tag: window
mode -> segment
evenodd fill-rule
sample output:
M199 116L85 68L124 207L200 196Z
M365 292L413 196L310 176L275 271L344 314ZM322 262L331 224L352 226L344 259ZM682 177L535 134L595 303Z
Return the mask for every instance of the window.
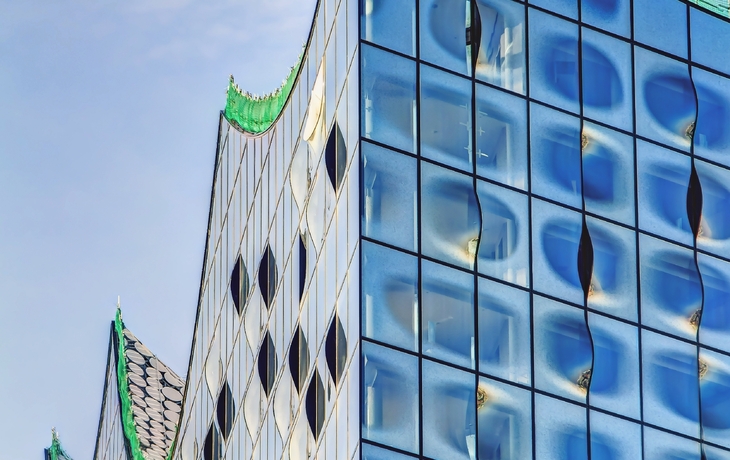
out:
M231 432L235 415L235 405L230 388L227 382L224 382L223 388L222 388L218 398L216 414L219 427L223 436L224 440L227 440Z
M336 122L330 133L325 150L325 161L329 179L336 192L338 191L345 174L345 170L347 163L347 148L342 134L338 124Z
M264 337L258 357L258 372L262 385L267 396L268 396L273 386L276 374L277 365L277 361L275 349L273 341L268 331L267 331Z
M324 392L324 387L318 371L315 371L309 384L306 396L306 413L310 428L316 440L317 439L324 425L324 413L325 409Z
M278 278L276 263L273 253L269 245L267 244L259 266L258 278L261 294L267 307L269 309L275 295Z
M309 352L307 340L300 326L296 326L289 353L289 369L296 388L297 392L301 392L304 386L309 366Z
M335 315L329 327L325 344L325 351L327 364L335 384L338 384L344 370L345 364L347 357L347 343L344 330L338 316Z
M235 307L239 315L242 313L247 300L248 292L250 287L250 283L247 270L240 254L239 254L231 274L230 287L231 296Z

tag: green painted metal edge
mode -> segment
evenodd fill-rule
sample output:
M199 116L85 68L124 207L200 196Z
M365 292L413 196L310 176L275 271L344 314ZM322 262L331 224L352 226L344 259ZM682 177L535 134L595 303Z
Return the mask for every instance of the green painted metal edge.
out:
M51 445L48 449L49 454L51 460L55 460L64 459L71 460L71 458L63 449L60 443L55 427L52 431L52 441Z
M120 308L117 309L115 320L115 328L118 340L118 353L117 366L118 388L121 404L121 415L124 434L128 441L130 448L133 460L145 460L141 450L140 443L136 431L132 408L132 403L129 389L125 354L122 316Z
M295 66L291 70L288 76L277 90L265 96L257 96L243 91L236 85L232 75L230 78L224 115L229 122L244 131L255 134L263 133L270 128L281 112L290 94L299 71L304 53L302 51Z
M690 2L695 4L699 6L699 7L718 14L722 16L730 18L730 0L689 0Z

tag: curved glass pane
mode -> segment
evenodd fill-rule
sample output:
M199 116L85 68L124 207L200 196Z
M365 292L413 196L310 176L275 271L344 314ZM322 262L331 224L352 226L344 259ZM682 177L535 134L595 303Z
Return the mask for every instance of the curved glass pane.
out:
M695 165L702 188L702 215L697 244L699 248L715 254L726 256L730 253L730 171L702 161L696 160Z
M420 0L419 7L420 58L437 65L466 75L468 70L467 63L466 29L467 19L467 0Z
M581 20L586 23L625 37L629 37L631 32L630 18L631 0L581 0Z
M641 459L642 434L640 425L599 412L591 411L590 416L591 440L591 458L598 460L630 460Z
M480 377L477 400L478 448L478 459L486 459L505 460L531 458L532 454L532 406L530 392L510 385Z
M681 2L670 0L633 0L634 10L634 34L637 41L684 58L687 58L687 20L686 16L687 6Z
M730 350L730 306L728 302L730 298L730 263L702 254L698 254L698 260L702 279L703 307L699 331L699 340L703 344L723 350Z
M363 39L411 56L415 56L415 0L398 1L378 0L361 0L361 31Z
M730 448L730 357L713 351L702 349L699 356L702 429L703 440Z
M476 0L482 27L480 48L475 73L477 78L492 84L525 95L525 36L524 20L525 10L523 6L511 0Z
M730 167L730 130L726 129L730 122L730 84L730 79L696 68L692 68L692 77L697 93L699 111L695 135L693 139L694 147L694 154Z
M585 408L543 395L537 394L535 398L535 419L540 421L536 426L535 441L536 459L545 460L587 460L586 410Z
M700 444L694 441L668 433L647 427L644 427L644 460L665 460L669 459L688 460L701 460ZM712 457L708 456L708 460Z

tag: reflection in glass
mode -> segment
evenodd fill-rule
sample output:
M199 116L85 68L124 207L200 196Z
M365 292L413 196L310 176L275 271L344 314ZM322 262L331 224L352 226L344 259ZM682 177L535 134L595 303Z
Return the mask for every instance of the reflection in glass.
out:
M411 250L416 250L416 170L416 160L363 141L362 146L363 176L363 235Z
M698 312L702 305L702 290L701 281L694 262L693 252L641 234L640 241L640 258L642 322L647 325L683 337L695 339L698 321Z
M362 332L364 336L413 351L418 351L417 337L418 317L418 262L415 257L363 240L362 245Z
M688 8L684 4L670 0L634 0L634 36L636 40L684 58L687 58L687 23L686 12ZM660 22L657 18L661 18Z
M591 446L591 458L598 460L634 460L642 458L642 430L640 425L632 422L595 411L590 411Z
M697 93L699 111L695 136L693 138L695 155L703 157L730 166L730 131L726 128L730 122L730 103L727 96L730 92L730 79L700 69L692 68L692 80L695 85Z
M527 156L527 135L526 104L525 100L483 85L476 85L476 151L477 173L481 176L518 188L525 190L527 186L526 182Z
M414 458L399 453L374 446L366 443L362 443L362 460L408 460Z
M730 171L701 161L696 161L695 164L702 187L702 215L698 240L698 247L719 254L726 255L730 247L730 197Z
M701 460L700 444L694 441L668 433L648 427L644 427L644 460ZM707 460L712 459L708 455Z
M536 453L535 458L542 460L587 460L586 412L585 408L539 394L535 394L535 420L541 421L536 424L535 445Z
M421 66L420 111L421 145L421 154L425 157L471 172L472 168L471 127L471 84L469 80L446 73L427 66Z
M362 342L363 362L363 387L362 428L363 438L411 452L417 452L419 443L418 429L419 397L418 374L418 358L394 351L368 342Z
M472 178L428 163L422 163L421 172L421 224L422 252L426 255L466 268L471 268L475 258L480 228L480 215Z
M480 273L523 286L528 286L528 249L527 202L528 198L524 195L485 182L479 181L477 186L478 190L479 203L482 215L482 228L479 241L478 258L478 269Z
M481 377L477 393L477 420L479 433L478 459L483 460L513 460L531 458L532 452L532 435L531 397L528 391Z
M591 378L591 369L593 354L583 311L536 295L533 300L534 305L535 343L534 347L535 359L535 384L539 388L564 397L583 402L585 401Z
M730 429L730 357L714 352L702 349L699 358L700 391L701 395L701 419L704 439L730 448L730 440L728 436Z
M462 74L467 74L467 47L465 34L467 23L467 0L420 0L419 7L420 58L429 62Z
M476 453L476 400L474 376L459 370L424 360L422 369L423 381L423 454L432 458L455 460L474 460Z
M362 99L361 108L362 132L366 138L375 140L409 152L415 152L415 124L416 92L415 63L406 59L363 44L361 48L362 67L361 71Z
M475 368L474 335L474 280L472 275L427 261L422 261L422 353L465 367Z
M385 0L362 0L361 30L363 39L412 56L415 54L415 0L401 1L396 2Z
M630 18L630 0L581 0L581 20L586 23L599 27L604 30L626 37L630 36L631 31Z
M730 263L702 254L698 254L698 259L702 280L703 296L702 311L699 334L699 339L701 343L724 350L730 350L730 307L728 303L730 298Z
M476 77L484 81L521 94L525 94L525 68L524 7L509 0L477 0L477 5L482 26L481 42L476 67Z

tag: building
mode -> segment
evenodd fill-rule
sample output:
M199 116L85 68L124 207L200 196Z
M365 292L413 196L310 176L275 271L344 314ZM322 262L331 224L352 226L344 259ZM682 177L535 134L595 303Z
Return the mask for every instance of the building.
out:
M205 256L196 321L178 431L170 455L174 460L265 459L466 459L600 460L730 459L730 153L730 64L724 54L730 35L728 4L669 0L411 0L323 0L318 3L306 48L279 91L259 98L241 91L231 78L226 107L220 118ZM118 427L100 430L123 443Z

